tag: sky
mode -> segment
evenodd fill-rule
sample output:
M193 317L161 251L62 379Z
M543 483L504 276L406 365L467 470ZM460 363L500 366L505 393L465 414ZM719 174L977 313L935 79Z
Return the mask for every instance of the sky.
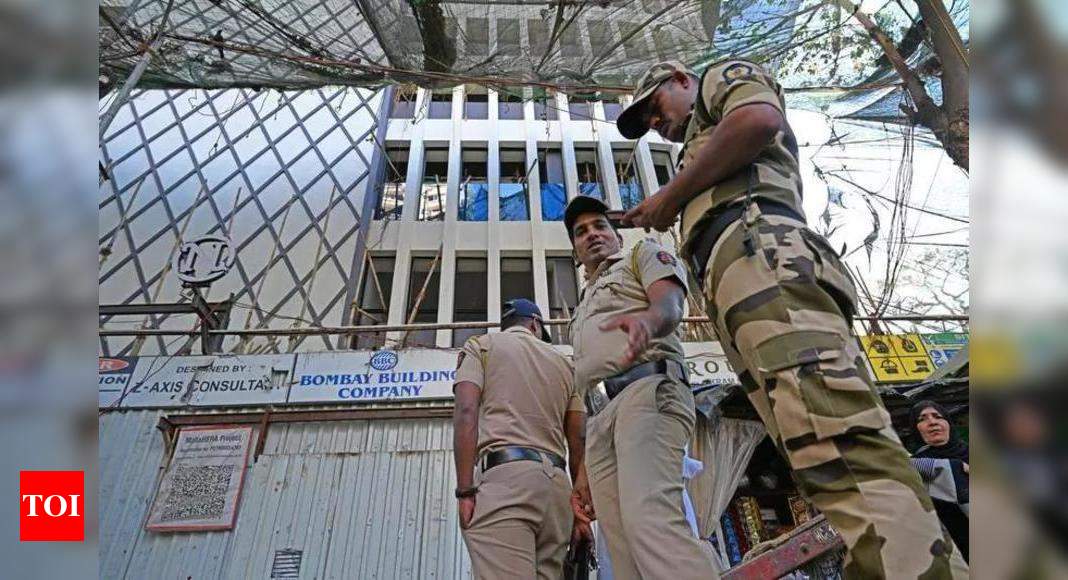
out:
M877 288L883 280L887 262L886 247L892 215L892 204L871 196L881 227L869 258L863 242L873 230L873 218L863 193L855 186L827 174L833 172L880 196L894 200L905 140L903 126L831 119L820 113L789 108L788 117L799 141L804 185L804 208L811 228L827 232L821 216L830 208L831 228L837 228L829 237L832 247L839 250L845 245L847 263L858 271L870 287ZM953 164L941 148L923 142L932 140L930 134L917 131L912 156L910 206L935 213L907 210L904 216L904 228L912 243L905 248L904 263L914 264L930 251L967 251L969 224L956 220L969 221L968 175ZM901 295L925 296L933 280L913 279L899 281L897 292ZM951 277L949 288L954 291L967 286L966 276ZM842 207L831 202L829 193L841 192ZM843 145L828 145L833 131ZM957 220L943 218L934 213L949 215ZM825 174L822 181L817 174L817 168ZM927 244L956 244L952 246L936 246Z

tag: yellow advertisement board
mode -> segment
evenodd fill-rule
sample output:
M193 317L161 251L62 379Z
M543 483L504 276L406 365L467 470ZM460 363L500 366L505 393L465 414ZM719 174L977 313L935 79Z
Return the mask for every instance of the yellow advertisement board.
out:
M919 334L896 334L894 335L863 335L859 337L862 346L874 372L877 382L916 382L927 378L936 368L930 357L927 347Z

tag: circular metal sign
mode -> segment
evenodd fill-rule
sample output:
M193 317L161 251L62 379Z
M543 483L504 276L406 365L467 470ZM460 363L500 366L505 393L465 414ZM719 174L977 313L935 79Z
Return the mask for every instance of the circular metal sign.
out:
M230 240L222 236L214 235L207 235L182 243L174 257L172 267L181 281L187 285L204 285L221 278L231 269L234 263L234 253Z

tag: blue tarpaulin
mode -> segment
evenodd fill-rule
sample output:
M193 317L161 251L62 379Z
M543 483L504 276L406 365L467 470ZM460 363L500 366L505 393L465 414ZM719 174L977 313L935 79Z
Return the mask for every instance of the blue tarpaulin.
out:
M543 221L562 221L567 201L567 198L564 184L560 183L541 184L541 208Z
M461 187L462 193L458 210L458 219L461 221L488 221L488 184L482 183L469 183Z
M636 206L644 200L644 195L641 186L637 183L632 182L620 184L620 193L623 210L628 210Z
M499 186L500 210L500 219L503 221L530 221L530 214L525 185L517 183L501 183Z
M599 183L579 183L579 195L583 195L593 197L604 201L604 193Z

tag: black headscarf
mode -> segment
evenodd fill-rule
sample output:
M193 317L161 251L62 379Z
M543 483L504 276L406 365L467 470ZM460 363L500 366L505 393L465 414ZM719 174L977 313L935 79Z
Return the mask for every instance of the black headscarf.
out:
M911 409L910 414L911 426L915 429L919 421L920 415L926 408L934 408L949 424L949 437L946 443L940 446L925 445L915 452L914 457L946 459L953 459L969 462L969 446L957 436L956 432L949 420L950 416L945 407L938 403L928 400L918 401Z

